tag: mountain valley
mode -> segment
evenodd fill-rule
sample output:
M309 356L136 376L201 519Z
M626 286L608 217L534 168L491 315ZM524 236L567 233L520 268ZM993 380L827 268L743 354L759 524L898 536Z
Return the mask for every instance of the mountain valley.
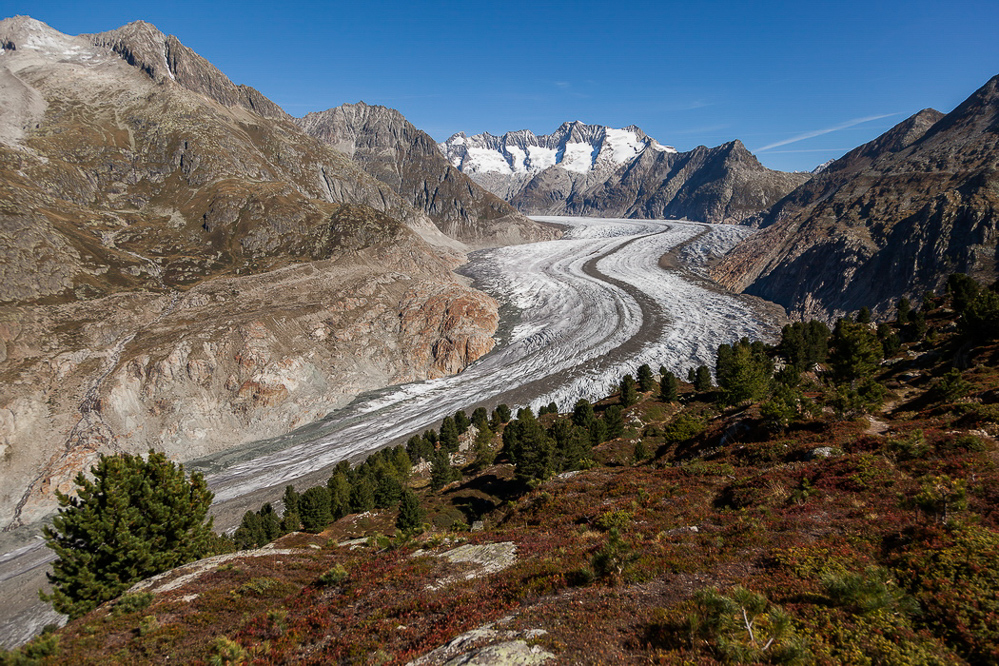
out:
M455 134L439 144L395 109L358 102L294 117L259 91L236 83L180 40L141 20L107 32L69 36L27 16L0 20L0 597L0 664L43 663L851 663L993 663L997 643L999 371L999 75L948 114L927 108L811 173L768 170L738 139L678 152L639 130L567 121L552 133ZM145 581L136 576L67 620L36 596L52 571L52 515L87 499L69 499L97 461L156 452L206 483L216 533L190 564Z

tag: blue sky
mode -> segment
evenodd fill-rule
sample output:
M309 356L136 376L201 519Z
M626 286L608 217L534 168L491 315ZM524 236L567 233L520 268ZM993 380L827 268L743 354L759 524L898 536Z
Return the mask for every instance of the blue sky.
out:
M741 139L769 168L807 170L874 137L924 107L948 112L999 71L999 1L774 2L689 0L685 2L421 2L394 0L339 2L91 2L2 0L3 15L27 14L69 34L107 30L137 19L147 20L208 58L234 81L255 87L295 116L358 100L398 108L411 122L441 141L456 131L501 133L524 128L547 134L567 119L619 127L635 124L660 141L683 150Z

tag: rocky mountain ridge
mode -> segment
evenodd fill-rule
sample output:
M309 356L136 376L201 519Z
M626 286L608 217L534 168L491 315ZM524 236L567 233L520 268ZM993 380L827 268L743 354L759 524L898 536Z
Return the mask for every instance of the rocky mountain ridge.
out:
M553 237L554 233L529 220L509 204L481 187L445 160L433 139L410 123L396 110L360 102L310 114L294 121L309 134L348 156L358 165L398 194L416 209L425 212L445 234L477 247Z
M54 508L53 489L69 490L72 477L102 453L158 449L181 461L290 430L349 402L359 391L457 372L492 348L498 305L451 272L469 246L441 231L431 218L342 154L308 135L258 92L235 84L179 41L142 22L97 35L66 36L27 16L0 21L0 449L0 524L8 529L41 517ZM493 237L502 243L516 237L499 220Z
M810 176L806 174L792 174L768 170L737 140L712 149L701 147L682 153L649 137L637 127L615 129L575 122L563 124L554 134L537 136L526 129L497 137L487 133L470 137L459 132L440 145L452 163L492 192L499 194L527 214L649 218L684 218L715 223L737 223L769 206Z
M989 283L997 277L996 236L999 212L999 77L995 77L949 114L926 108L874 140L849 152L765 212L749 220L765 229L733 250L715 270L714 277L724 285L780 303L796 317L831 318L867 305L882 313L889 313L899 296L915 297L927 290L939 290L947 274L961 271Z

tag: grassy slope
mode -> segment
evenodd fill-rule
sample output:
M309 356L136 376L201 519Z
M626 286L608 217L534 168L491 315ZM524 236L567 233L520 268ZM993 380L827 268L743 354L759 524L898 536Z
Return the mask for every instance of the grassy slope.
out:
M361 546L337 546L347 538L392 532L395 512L347 516L319 535L290 534L276 546L299 549L294 553L232 560L174 591L157 594L148 607L125 613L106 606L58 631L58 645L46 663L275 663L405 663L465 631L508 617L504 630L545 629L534 641L566 663L716 663L724 660L724 643L748 645L747 631L720 629L693 635L687 617L699 608L696 591L740 585L764 595L791 615L791 628L763 656L780 662L775 651L792 635L805 646L808 663L996 663L999 619L999 458L993 436L999 431L999 346L968 348L958 339L946 310L938 308L927 317L936 340L904 346L894 363L882 366L880 380L893 391L885 409L871 418L840 420L827 412L774 434L761 427L755 404L722 411L687 388L681 405L664 405L648 395L628 411L626 436L595 448L593 468L527 489L514 481L511 466L500 463L433 494L421 489L433 525L482 517L488 529L475 532L435 528L410 541L376 538ZM517 563L498 573L452 582L469 569L434 556L461 543L515 542ZM915 497L940 474L967 483L967 507L954 513L947 524L912 505ZM955 402L934 400L929 389L959 355L969 363L970 395ZM662 428L681 410L709 415L705 431L690 440L666 443ZM864 572L874 565L885 569L889 582L879 587L870 571L859 595L829 590L822 577ZM346 579L323 585L319 577L338 564L348 573ZM647 461L633 461L634 444L641 438L654 456ZM622 546L609 549L614 524L620 527ZM762 616L753 627L762 640L770 629ZM817 447L835 447L830 458L810 455ZM599 566L600 554L610 555L611 566Z

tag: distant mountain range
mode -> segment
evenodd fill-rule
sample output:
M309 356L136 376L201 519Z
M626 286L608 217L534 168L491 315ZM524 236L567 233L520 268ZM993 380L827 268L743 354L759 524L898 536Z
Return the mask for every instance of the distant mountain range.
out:
M764 229L735 248L713 274L725 286L777 302L799 317L831 317L867 306L886 315L900 296L920 297L925 290L940 290L948 273L963 272L989 283L997 278L997 244L999 221L999 79L997 75L948 115L932 109L922 110L874 140L847 153L765 211L747 221Z
M521 211L530 214L649 218L680 218L719 223L737 223L771 205L808 178L810 174L777 172L767 169L737 140L712 149L701 147L682 153L655 140L634 126L619 129L573 122L563 124L553 134L537 136L527 129L496 136L487 133L471 136L459 132L440 145L451 164L492 192L508 200Z

